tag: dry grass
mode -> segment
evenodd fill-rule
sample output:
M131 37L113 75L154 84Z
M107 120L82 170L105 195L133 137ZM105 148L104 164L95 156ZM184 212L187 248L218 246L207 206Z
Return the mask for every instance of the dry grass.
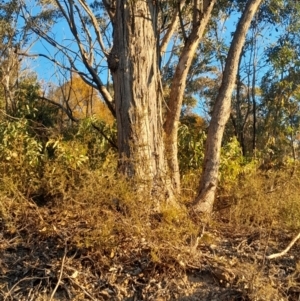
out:
M300 202L299 197L300 175L297 171L291 176L291 169L265 172L258 171L253 175L244 175L233 185L220 187L215 214L204 230L201 220L190 216L189 204L194 195L198 179L197 173L185 175L183 182L183 194L178 208L162 204L160 212L154 212L155 201L136 191L133 183L112 172L115 167L106 162L101 169L91 170L84 164L69 168L60 161L48 160L43 164L43 172L32 173L30 179L24 179L24 173L5 174L0 182L0 204L1 252L0 269L3 276L0 280L1 293L4 300L30 300L48 300L58 283L58 288L53 300L94 300L187 300L188 296L196 300L213 300L211 293L215 291L216 300L228 300L229 292L241 300L295 300L290 296L298 296L299 265L294 258L287 262L279 258L275 265L264 260L265 255L283 249L300 227ZM200 282L196 285L187 280L183 281L184 285L174 289L174 282L190 273ZM35 184L23 188L22 182ZM58 277L63 267L62 280ZM280 274L281 269L285 269L285 274ZM202 292L197 291L201 286Z
M241 227L258 227L262 226L267 227L278 228L286 230L299 230L300 226L300 196L299 192L300 182L300 171L293 172L294 168L285 168L287 169L276 170L265 172L257 171L257 173L248 177L244 176L232 187L230 191L222 191L215 207L224 207L224 203L229 205L226 214L230 222Z

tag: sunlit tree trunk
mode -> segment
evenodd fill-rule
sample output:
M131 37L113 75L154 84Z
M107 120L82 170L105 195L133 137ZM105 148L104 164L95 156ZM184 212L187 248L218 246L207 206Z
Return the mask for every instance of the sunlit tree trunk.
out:
M244 42L253 17L261 4L262 0L249 0L238 23L227 57L221 86L214 106L209 128L208 130L204 160L203 171L200 182L199 189L194 205L195 212L202 212L210 214L212 212L218 180L218 176L220 161L221 144L226 123L230 115L231 101L232 92L234 88L238 68L238 64Z
M172 185L175 191L178 193L180 192L180 175L178 159L178 131L179 121L183 98L185 90L188 73L197 48L206 28L211 16L212 10L216 1L217 0L205 0L203 4L202 10L198 16L200 8L194 5L194 20L192 32L187 39L184 46L179 59L172 82L165 124L164 123L166 148L166 154L169 170L172 175Z
M15 50L13 46L9 44L8 46L5 46L5 51L2 51L3 61L0 67L0 79L1 85L3 89L4 94L5 104L6 113L13 115L17 115L17 101L15 97L15 92L17 88L17 81L18 83L17 75L19 71L20 67L20 63L18 55L14 52Z
M153 192L157 193L158 189L167 199L171 194L164 155L163 131L162 122L162 105L163 93L160 81L160 73L158 67L159 54L157 24L157 7L155 1L144 1L140 0L130 1L117 0L114 21L114 45L109 57L109 65L113 79L118 135L119 169L128 176L136 178Z

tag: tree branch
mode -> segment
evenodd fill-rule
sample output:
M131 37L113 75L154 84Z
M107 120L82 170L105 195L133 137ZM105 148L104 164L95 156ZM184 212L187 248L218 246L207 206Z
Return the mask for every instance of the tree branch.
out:
M173 17L168 27L167 31L162 40L160 47L160 55L162 56L166 51L168 44L171 39L178 24L179 16L179 11L182 9L184 1L182 0L180 0L178 4L178 9L175 9L175 11L173 15Z
M37 97L41 100L44 100L51 104L56 106L60 108L68 117L68 118L74 122L78 123L79 121L79 119L75 118L72 113L71 110L69 110L63 106L63 105L52 100L44 96L39 96Z
M92 127L96 130L108 141L111 146L117 150L118 150L118 147L116 143L106 135L102 129L94 124L95 123L91 123Z
M182 32L183 37L185 42L186 42L187 38L186 32L185 32L183 20L181 11L182 7L180 2L178 2L178 13L179 17L180 25Z
M101 32L99 25L99 23L96 18L95 16L92 12L89 7L84 0L78 0L81 5L90 18L91 22L92 22L93 26L96 36L98 42L103 53L106 57L108 56L108 52L106 50L102 39ZM84 23L83 24L84 26Z
M66 21L79 49L80 59L85 67L88 71L91 77L91 81L95 83L93 87L97 89L102 96L104 101L113 115L116 116L113 98L106 88L103 84L97 72L93 67L92 57L91 53L96 51L95 47L90 42L89 49L90 55L87 53L78 33L76 21L74 18L74 7L78 14L81 14L80 9L75 7L74 2L70 0L64 1L67 11L66 11L59 0L54 0ZM88 83L86 74L78 70L75 65L79 58L78 59L79 54L66 46L61 45L53 39L39 26L24 5L24 19L28 20L32 24L31 29L38 35L64 55L68 60L71 67L67 67L60 63L56 60L44 54L38 54L48 59L64 69L74 71L81 76L84 76L83 80ZM83 0L78 0L84 10L88 15L91 20L97 37L97 41L103 54L107 55L101 36L101 32L95 18L87 5ZM87 29L82 21L84 20L82 14L79 19L80 19L85 31L87 31Z
M300 231L298 234L291 242L283 251L278 253L272 254L266 257L268 259L272 259L280 257L285 255L292 247L300 237Z
M65 244L64 253L62 260L60 272L57 283L50 297L49 301L52 301L57 290L60 284L62 277L63 273L64 263L66 258L67 252L67 244Z

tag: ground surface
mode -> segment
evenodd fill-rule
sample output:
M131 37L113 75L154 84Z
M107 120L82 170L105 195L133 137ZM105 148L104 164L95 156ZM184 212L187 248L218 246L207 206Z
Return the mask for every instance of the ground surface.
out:
M251 229L237 230L224 221L206 227L198 243L193 243L184 252L190 252L191 261L153 262L150 251L144 241L138 244L132 242L129 238L125 238L118 248L110 252L100 252L95 248L82 248L73 245L68 240L68 231L89 231L83 221L77 221L63 232L58 231L59 223L49 228L39 228L32 219L36 213L35 208L28 206L25 226L22 222L23 228L10 228L0 222L1 227L0 238L0 300L32 301L47 300L179 300L227 301L236 300L300 300L300 257L299 244L296 243L286 255L272 260L267 260L265 256L283 250L297 233L289 233L278 230ZM39 211L43 218L60 215L45 206ZM179 259L181 250L177 250Z

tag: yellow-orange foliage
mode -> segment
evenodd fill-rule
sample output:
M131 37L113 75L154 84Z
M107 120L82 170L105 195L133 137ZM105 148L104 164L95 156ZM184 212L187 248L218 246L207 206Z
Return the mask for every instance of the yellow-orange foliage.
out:
M109 110L105 104L101 99L97 90L93 88L84 82L79 76L75 75L69 81L59 88L58 96L62 100L68 103L68 105L72 111L74 117L78 119L89 117L94 115L99 119L110 125L112 125L114 121L114 118Z

